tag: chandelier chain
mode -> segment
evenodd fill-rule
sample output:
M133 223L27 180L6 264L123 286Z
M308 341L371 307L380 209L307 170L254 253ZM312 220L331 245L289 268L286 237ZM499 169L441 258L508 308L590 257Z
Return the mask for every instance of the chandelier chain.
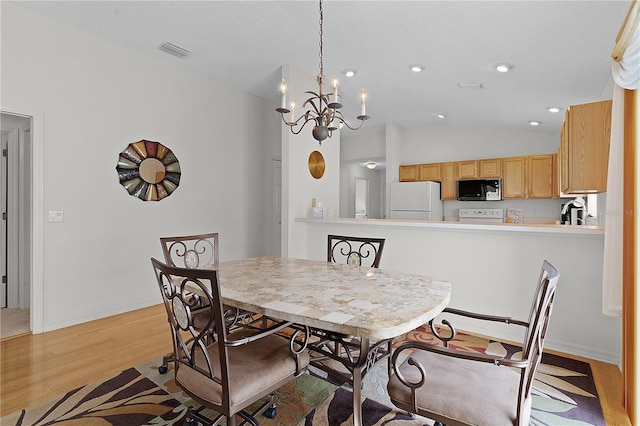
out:
M319 5L320 16L319 21L319 29L320 27L319 34L319 68L320 72L319 76L322 80L323 76L323 7L322 0L320 0Z

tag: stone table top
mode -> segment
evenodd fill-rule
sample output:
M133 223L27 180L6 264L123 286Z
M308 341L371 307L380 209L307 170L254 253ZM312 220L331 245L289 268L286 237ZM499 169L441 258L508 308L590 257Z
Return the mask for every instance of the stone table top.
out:
M449 281L419 275L312 260L274 257L260 257L224 262L208 267L218 270L218 279L225 304L250 311L312 327L346 334L375 341L399 336L427 322L441 312L449 304L451 288Z

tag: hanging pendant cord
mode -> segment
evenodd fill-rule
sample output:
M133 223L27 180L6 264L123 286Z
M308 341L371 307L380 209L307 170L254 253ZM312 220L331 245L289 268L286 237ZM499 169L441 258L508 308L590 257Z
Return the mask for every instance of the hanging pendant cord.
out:
M318 77L320 85L323 78L323 7L322 0L320 0L319 5L320 16L319 23L320 30L319 33L319 67L320 73Z

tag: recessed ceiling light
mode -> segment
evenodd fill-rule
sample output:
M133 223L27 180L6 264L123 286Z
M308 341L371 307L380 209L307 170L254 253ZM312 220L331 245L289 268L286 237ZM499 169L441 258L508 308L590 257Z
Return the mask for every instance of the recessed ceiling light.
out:
M413 72L418 73L424 70L426 68L422 65L418 64L412 64L411 66L410 64L410 68Z
M557 113L562 110L560 109L562 108L556 107L548 107L547 110L552 113Z
M376 163L374 162L367 162L366 167L369 169L375 169L376 167Z
M538 126L542 124L540 121L529 121L529 124L532 126Z
M435 115L437 118L442 119L446 118L446 115L438 113L439 114L435 114Z
M355 70L351 69L347 69L343 71L343 74L347 77L352 77L358 72Z
M500 64L495 64L494 67L498 72L505 73L511 70L515 67L513 64L507 63L498 63Z

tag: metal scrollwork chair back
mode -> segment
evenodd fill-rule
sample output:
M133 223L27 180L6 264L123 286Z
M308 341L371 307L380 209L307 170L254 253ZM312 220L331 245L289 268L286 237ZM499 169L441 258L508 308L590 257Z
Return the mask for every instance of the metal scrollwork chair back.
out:
M173 267L183 267L189 269L196 269L219 263L219 245L218 232L193 235L166 237L161 237L160 242L166 264ZM251 322L254 314L224 305L227 329L233 328L240 322ZM197 328L205 330L209 314L207 309L194 309L193 313L195 317L194 322ZM207 303L198 295L192 294L189 300L192 308L205 307ZM173 359L173 354L169 354L164 357L163 363L158 370L162 373L168 372L168 365ZM214 333L214 329L209 329L209 333Z
M275 416L276 397L273 392L305 371L309 361L309 356L306 347L308 337L302 329L287 337L276 333L292 323L280 322L263 329L247 327L227 334L217 271L171 267L151 258L152 264L166 310L173 342L175 373L175 381L181 389L198 403L199 407L189 409L188 418L211 425L225 417L228 426L236 426L237 416L254 425L259 424L254 417L263 412L269 417ZM194 311L189 301L190 293L197 293L205 300L208 322L203 330L215 329L217 334L213 340L199 327L194 324ZM221 414L212 420L202 412L205 407ZM257 410L250 414L245 409L258 401L262 401Z
M218 233L208 233L188 236L165 237L161 237L160 240L165 260L169 266L189 268L200 268L206 265L219 263Z
M385 240L384 238L353 237L336 235L328 235L327 258L327 262L343 263L360 266L367 266L377 268L379 267Z
M532 398L531 392L536 371L541 361L544 342L555 297L559 274L556 268L544 260L527 322L507 317L474 313L457 309L447 308L443 312L480 320L496 322L524 327L524 342L521 357L508 358L503 356L451 349L446 344L450 337L444 338L445 345L441 346L417 342L406 342L396 348L392 356L393 372L387 387L390 399L398 408L427 417L447 426L474 425L509 425L528 426L531 414ZM442 320L454 335L456 331L449 322ZM402 362L400 356L403 352L409 356Z
M385 359L389 360L392 346L392 339L386 339L372 343L369 362L359 363L365 355L360 353L359 343L355 343L356 338L347 334L316 329L310 329L313 337L310 347L313 357L311 363L314 367L322 370L336 379L353 385L353 375L356 369L361 370L357 373L362 377L366 374L370 366L376 362ZM327 262L377 268L379 267L385 240L381 238L354 237L335 235L328 235L327 254ZM335 360L348 360L349 372L336 371L333 367ZM387 369L390 373L390 363Z

